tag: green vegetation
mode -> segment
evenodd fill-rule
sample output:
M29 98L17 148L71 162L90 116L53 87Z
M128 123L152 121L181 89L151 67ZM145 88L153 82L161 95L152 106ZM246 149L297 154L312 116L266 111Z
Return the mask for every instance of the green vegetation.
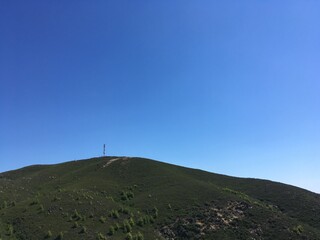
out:
M108 238L101 233L98 233L97 238L99 240L105 240Z
M140 158L127 158L106 157L87 160L70 162L48 166L33 166L0 174L0 240L43 239L77 239L100 240L113 239L117 240L168 239L312 239L320 239L320 196L302 189L278 183L263 180L235 178L172 165ZM112 159L112 164L106 164Z
M108 234L111 236L115 234L115 228L112 226L110 226Z
M124 220L123 225L123 229L124 233L128 233L131 232L132 228L132 227L129 222L128 220Z
M62 240L64 236L63 232L60 232L56 239L58 240Z
M87 233L87 229L84 225L83 227L82 225L80 233Z
M46 235L45 238L51 238L52 236L52 232L49 230Z
M118 211L113 209L112 210L109 215L111 217L116 219L120 217L118 216L120 216Z

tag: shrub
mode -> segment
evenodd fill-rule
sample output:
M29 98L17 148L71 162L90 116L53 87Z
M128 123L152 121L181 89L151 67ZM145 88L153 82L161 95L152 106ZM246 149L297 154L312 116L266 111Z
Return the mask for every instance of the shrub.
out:
M128 191L130 192L127 192L127 196L129 200L130 199L134 198L134 193L132 191Z
M108 234L111 236L114 235L115 231L114 227L112 226L110 226Z
M138 225L142 227L143 226L150 223L154 223L154 219L153 216L146 215L144 216L139 218L137 224Z
M113 203L114 201L114 200L112 196L106 196L106 199L111 200Z
M80 233L86 233L87 231L86 227L84 226L82 226Z
M102 233L98 233L97 238L99 240L106 240L107 239Z
M42 205L40 205L39 210L40 212L44 212L44 206Z
M128 233L131 232L132 228L128 220L124 220L123 225L123 229L124 233Z
M130 212L130 210L129 209L125 207L121 207L119 210L119 212L121 212L125 214L129 214Z
M138 220L137 225L138 225L142 227L144 225L144 221L142 217L141 216Z
M126 195L122 195L121 198L121 200L125 201L129 200L128 199Z
M149 216L149 221L150 223L154 223L155 221L153 216Z
M39 200L37 198L33 200L30 204L31 205L35 205L39 204Z
M109 216L115 218L115 219L119 218L119 214L118 210L114 210L114 209L110 212Z
M64 235L63 236L63 232L60 232L56 239L58 240L62 240Z
M49 230L46 235L45 238L49 238L52 237L52 232Z
M129 223L131 226L135 226L133 225L135 224L133 218L131 217L130 216Z
M78 228L79 226L78 222L74 222L73 228Z
M115 229L117 232L120 228L120 226L117 222L115 225Z
M139 240L144 240L144 237L142 233L138 232L137 236L136 234L136 239Z
M153 217L156 218L158 217L158 210L155 206L152 211Z
M101 223L105 223L106 222L106 218L102 216L101 216L99 220Z
M53 200L54 202L59 201L62 199L56 196L53 198Z
M75 208L74 213L72 216L73 219L78 220L82 219L82 217Z
M3 201L2 208L4 208L4 209L8 207L7 201Z
M130 232L128 233L127 234L125 239L128 240L133 240L133 237L131 233Z
M12 236L14 231L13 226L10 224L8 224L7 227L7 232L9 236Z
M131 191L122 191L121 194L121 200L126 201L126 200L130 200L130 199L134 198L134 193Z
M304 231L303 226L299 225L293 228L293 230L294 232L300 235L303 231Z

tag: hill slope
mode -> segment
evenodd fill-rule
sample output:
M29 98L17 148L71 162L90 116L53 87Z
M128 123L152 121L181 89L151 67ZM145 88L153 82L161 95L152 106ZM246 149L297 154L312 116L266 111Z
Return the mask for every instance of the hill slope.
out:
M296 187L264 180L235 178L177 166L141 158L113 157L103 157L52 165L38 165L0 174L0 239L168 239L320 239L320 195Z

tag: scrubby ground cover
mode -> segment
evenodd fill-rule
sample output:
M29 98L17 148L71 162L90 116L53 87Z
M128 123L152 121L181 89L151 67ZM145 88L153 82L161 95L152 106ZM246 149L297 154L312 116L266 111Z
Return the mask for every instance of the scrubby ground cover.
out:
M283 239L320 239L320 196L302 189L278 183L262 180L235 178L176 166L147 159L120 157L103 157L52 165L38 165L0 174L0 239L140 239Z

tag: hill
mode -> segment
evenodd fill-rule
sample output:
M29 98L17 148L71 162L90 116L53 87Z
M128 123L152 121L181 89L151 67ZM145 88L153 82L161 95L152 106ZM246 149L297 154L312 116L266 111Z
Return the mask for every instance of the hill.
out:
M320 195L295 187L265 180L237 178L177 166L143 158L113 157L102 157L85 160L74 161L53 165L36 165L0 174L0 239L158 239L320 239Z

